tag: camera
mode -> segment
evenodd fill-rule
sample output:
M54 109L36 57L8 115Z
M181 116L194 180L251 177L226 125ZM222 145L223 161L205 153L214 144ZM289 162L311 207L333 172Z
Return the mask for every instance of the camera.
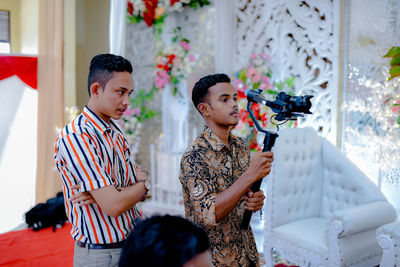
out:
M303 117L303 114L312 114L309 109L311 108L312 104L310 99L314 96L313 95L297 96L292 96L284 92L279 93L274 101L269 101L263 98L261 94L263 90L260 89L256 90L250 90L247 95L248 102L256 102L261 103L271 108L274 113L276 113L275 120L280 121L291 120L295 120L299 117Z

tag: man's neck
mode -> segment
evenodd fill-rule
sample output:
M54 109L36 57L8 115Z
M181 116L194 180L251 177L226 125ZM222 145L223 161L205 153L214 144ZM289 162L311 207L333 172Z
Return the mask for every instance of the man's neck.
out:
M228 149L230 149L229 139L230 131L230 126L221 126L216 124L212 122L208 122L206 121L207 126L211 129L216 136L223 142Z
M107 117L102 116L96 107L96 106L90 99L87 105L87 107L99 117L107 124L110 125L110 118L105 118Z

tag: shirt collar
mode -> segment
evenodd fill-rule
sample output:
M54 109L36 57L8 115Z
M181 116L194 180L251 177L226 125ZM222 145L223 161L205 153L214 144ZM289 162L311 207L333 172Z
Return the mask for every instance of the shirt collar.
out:
M86 106L85 106L82 112L83 114L94 127L99 130L102 134L109 129L111 129L110 125L108 124L103 120L96 114Z
M205 126L203 131L203 135L204 137L211 146L213 150L217 151L221 151L224 147L227 147L225 145L217 135L207 126ZM237 139L230 131L229 136L229 141L231 146L234 145L236 145L237 141Z

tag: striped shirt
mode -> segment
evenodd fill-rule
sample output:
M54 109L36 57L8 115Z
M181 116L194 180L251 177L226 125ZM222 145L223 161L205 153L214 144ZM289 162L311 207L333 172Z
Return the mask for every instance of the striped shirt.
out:
M73 238L84 243L98 244L115 243L124 240L131 232L134 226L141 217L135 206L115 218L105 214L97 203L81 206L72 203L69 199L80 190L71 190L71 186L81 184L81 191L85 192L111 185L118 187L124 187L129 186L136 182L136 168L131 159L131 155L127 141L122 132L112 120L107 124L86 106L82 113L64 128L57 136L54 159L57 168L61 176L65 201L65 208L68 217L73 226L71 232Z

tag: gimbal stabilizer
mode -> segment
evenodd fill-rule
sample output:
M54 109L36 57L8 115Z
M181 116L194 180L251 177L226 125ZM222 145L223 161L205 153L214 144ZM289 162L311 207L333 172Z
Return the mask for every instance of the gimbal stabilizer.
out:
M312 104L310 100L313 96L312 95L298 96L291 96L283 92L279 93L274 101L270 101L263 98L261 89L256 90L250 90L247 95L248 104L247 105L247 109L258 131L265 133L263 152L270 151L274 145L278 134L261 128L251 108L252 103L260 103L271 108L271 109L275 114L275 120L280 121L295 120L299 117L303 117L303 114L313 114L309 110ZM246 209L241 224L241 229L247 230L253 212ZM258 179L251 187L252 192L256 192L260 190L262 179Z

